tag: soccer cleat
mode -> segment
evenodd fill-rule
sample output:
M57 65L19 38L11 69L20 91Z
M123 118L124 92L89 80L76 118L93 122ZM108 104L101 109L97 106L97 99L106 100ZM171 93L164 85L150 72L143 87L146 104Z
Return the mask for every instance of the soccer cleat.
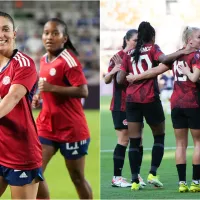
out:
M147 180L148 183L154 185L156 187L163 187L163 184L159 181L159 177L158 176L154 176L151 174L149 174Z
M138 190L142 189L142 185L141 187L140 183L133 182L131 188L131 190Z
M190 191L189 190L189 189L186 182L182 181L180 181L179 184L179 192L182 193Z
M142 188L146 186L146 184L140 175L138 173L138 176L139 182Z
M121 188L131 187L132 184L127 182L126 179L121 176L113 176L112 182L111 183L112 187L123 187Z
M200 183L196 184L197 183L192 182L190 187L189 190L191 192L200 192Z

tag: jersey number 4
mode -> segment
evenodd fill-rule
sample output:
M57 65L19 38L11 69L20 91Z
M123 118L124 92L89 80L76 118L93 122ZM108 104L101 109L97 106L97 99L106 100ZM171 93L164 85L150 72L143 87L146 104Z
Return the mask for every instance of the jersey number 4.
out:
M152 63L148 56L149 55L141 55L139 58L137 65L137 67L135 61L134 62L132 57L131 59L133 71L134 76L135 75L143 73L145 71L142 66L142 60L145 60L147 64L148 69L147 70L151 68L152 68Z
M189 65L185 62L183 61L176 61L172 64L174 65L173 72L174 70L175 81L186 81L187 80L187 76L183 74L180 68L179 67L179 66L183 66L184 67Z

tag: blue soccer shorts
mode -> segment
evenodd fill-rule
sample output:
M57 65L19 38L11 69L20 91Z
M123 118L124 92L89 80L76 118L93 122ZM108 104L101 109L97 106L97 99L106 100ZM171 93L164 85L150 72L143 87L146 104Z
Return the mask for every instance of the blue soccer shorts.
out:
M77 142L67 143L62 143L50 140L46 138L40 136L39 138L41 143L41 144L48 145L52 146L56 148L56 152L59 148L61 153L67 160L75 160L80 158L88 154L88 149L90 141L90 138L86 140L82 140Z
M2 176L8 184L8 185L15 186L23 186L27 184L29 184L36 178L37 178L41 181L45 180L44 179L42 173L42 168L38 168L31 170L23 170L8 168L1 165L0 166L0 176Z

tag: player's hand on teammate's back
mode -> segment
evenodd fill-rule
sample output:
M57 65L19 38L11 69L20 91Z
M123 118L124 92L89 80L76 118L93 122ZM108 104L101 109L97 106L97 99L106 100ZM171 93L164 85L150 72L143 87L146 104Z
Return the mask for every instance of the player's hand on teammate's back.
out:
M137 75L133 75L132 73L128 73L130 74L126 76L127 81L130 83L132 83L136 81L137 79Z
M114 74L120 70L120 64L116 65L115 66L111 71L112 74Z
M119 65L120 63L120 66L122 62L122 58L117 54L115 54L112 58L113 62L114 60L115 65Z

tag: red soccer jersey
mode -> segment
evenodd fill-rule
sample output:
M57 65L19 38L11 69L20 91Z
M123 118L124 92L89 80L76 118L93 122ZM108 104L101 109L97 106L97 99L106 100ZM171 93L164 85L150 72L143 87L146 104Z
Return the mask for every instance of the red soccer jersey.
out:
M110 108L110 110L115 111L125 111L126 109L126 89L128 85L128 82L126 81L125 80L124 84L118 84L116 80L117 73L116 73L113 78L113 93ZM115 65L113 60L111 59L109 64L108 71L109 72L113 69ZM117 53L121 58L122 59L125 54L126 53L122 50Z
M158 45L150 44L146 44L142 46L141 51L140 57L138 63L133 62L133 57L130 56L125 54L121 68L121 70L122 70L128 73L139 74L153 67L156 67L159 56L163 54ZM144 80L134 83L128 85L126 92L126 101L128 102L145 103L149 103L154 101L156 96L157 98L159 95L159 90L157 81L157 77L154 77L156 78L145 80Z
M171 109L176 108L195 108L200 107L198 96L199 92L200 92L197 86L198 84L199 83L194 83L191 81L189 79L185 74L184 76L178 66L184 66L188 65L190 67L191 71L193 71L193 67L196 67L200 69L200 51L195 52L188 55L185 55L181 57L174 62L172 66L174 77L174 88L173 93L171 97Z
M19 102L13 109L12 111L2 118L0 120L0 165L10 168L22 170L29 170L41 167L42 165L42 154L41 145L38 139L36 128L32 114L30 102L29 98L33 88L36 83L37 79L36 67L32 59L26 55L19 51L15 50L15 54L2 72L0 72L0 95L3 99L7 94L11 85L16 84L22 85L27 88L27 93Z
M42 92L41 95L42 95L43 103L42 109L36 122L38 130L39 135L48 139L59 142L75 142L89 138L89 132L86 120L80 98L74 98L60 95L49 92ZM79 86L87 83L87 82L83 73L81 65L77 58L70 52L65 49L51 62L47 62L47 54L42 57L40 63L40 77L45 78L50 84L68 87L73 86Z

